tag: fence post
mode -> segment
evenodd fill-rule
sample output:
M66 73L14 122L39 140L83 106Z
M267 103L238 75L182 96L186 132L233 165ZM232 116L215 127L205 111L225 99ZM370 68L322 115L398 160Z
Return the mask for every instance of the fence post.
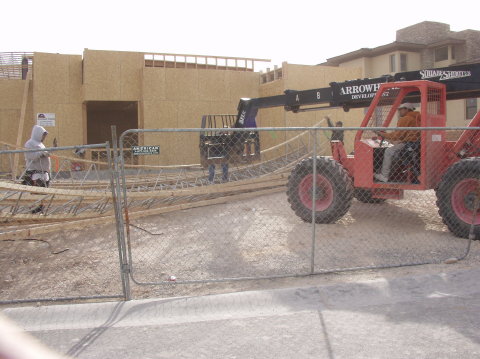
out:
M315 262L316 236L316 224L315 220L316 204L316 193L317 188L316 184L317 178L316 179L317 171L316 165L317 147L317 133L315 129L313 131L313 145L312 152L313 170L312 199L312 237L311 252L311 263L310 274L314 274Z
M114 201L114 207L116 222L117 240L118 244L120 267L123 291L125 300L130 300L131 296L130 290L129 273L129 266L124 233L124 226L122 210L122 193L119 178L118 162L119 164L116 130L116 126L111 126L113 147L113 169L111 166L111 171L112 193ZM107 150L107 156L110 162L110 147Z

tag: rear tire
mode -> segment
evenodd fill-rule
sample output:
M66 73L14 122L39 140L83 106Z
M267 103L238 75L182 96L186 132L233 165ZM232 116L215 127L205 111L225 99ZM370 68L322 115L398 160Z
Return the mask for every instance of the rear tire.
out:
M452 233L459 237L468 238L473 217L475 197L475 192L478 193L480 185L480 158L469 158L460 161L451 166L443 176L439 185L436 190L437 200L437 205L439 209L439 213L443 221ZM474 221L474 239L480 240L480 208L478 208Z
M343 166L331 158L316 157L316 202L315 223L333 223L343 216L348 210L351 204L353 196L353 187L351 179ZM302 161L294 168L289 176L287 194L289 203L296 215L306 222L312 222L312 210L314 201L312 197L314 177L313 176L313 158L307 158Z

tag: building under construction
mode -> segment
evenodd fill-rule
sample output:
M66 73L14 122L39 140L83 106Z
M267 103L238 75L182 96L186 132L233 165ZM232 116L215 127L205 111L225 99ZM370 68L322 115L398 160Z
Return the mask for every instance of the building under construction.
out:
M397 31L396 42L371 49L362 49L332 58L318 66L297 65L285 63L266 72L255 72L255 65L269 60L263 59L93 50L85 49L82 55L39 53L0 53L0 141L19 146L23 145L30 135L31 128L40 118L50 134L45 145L71 145L100 143L111 139L111 125L116 125L118 134L129 128L199 128L203 115L214 113L236 114L239 98L259 97L283 94L286 89L300 90L327 87L329 83L431 67L441 67L478 61L480 57L480 31L471 30L452 32L447 24L425 22ZM363 116L363 110L354 110L348 113L335 109L313 113L294 114L284 112L282 108L260 110L256 125L264 127L311 126L318 123L326 115L347 125L358 126ZM464 126L477 110L477 98L450 102L448 109L449 125ZM187 144L166 143L167 147L189 163L198 163L198 136L193 135ZM262 148L269 148L285 140L281 135L262 134ZM175 164L175 158L168 157L168 151L163 151L158 159L161 164ZM143 145L136 139L132 139L131 144Z

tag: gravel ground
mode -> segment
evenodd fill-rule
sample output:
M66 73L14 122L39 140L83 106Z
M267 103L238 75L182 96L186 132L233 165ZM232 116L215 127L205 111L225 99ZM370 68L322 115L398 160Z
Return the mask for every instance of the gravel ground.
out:
M468 241L453 236L443 224L437 213L433 191L407 193L404 200L387 202L382 204L364 204L355 200L346 216L334 224L315 226L316 241L312 243L312 227L295 216L289 206L284 192L257 198L144 218L133 223L155 234L132 227L130 237L133 277L139 283L161 283L161 285L138 285L132 282L132 298L196 295L236 291L309 285L438 272L478 266L480 258L479 242L474 242L466 259L453 264L442 263L448 258L461 257L466 253ZM116 231L114 224L72 231L54 233L38 238L0 242L0 300L106 295L118 295L122 293L120 278ZM282 276L293 275L288 278L181 284L184 281L218 280L228 278ZM395 268L342 270L357 268L395 266ZM176 277L177 282L167 282L171 276ZM419 266L409 266L418 263L432 263ZM308 276L313 267L316 274ZM312 249L316 255L312 260Z

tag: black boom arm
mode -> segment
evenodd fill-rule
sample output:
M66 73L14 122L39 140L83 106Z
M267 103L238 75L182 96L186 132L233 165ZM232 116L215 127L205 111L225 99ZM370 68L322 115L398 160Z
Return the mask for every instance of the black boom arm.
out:
M480 97L480 63L464 65L397 73L393 76L387 75L376 78L354 80L342 82L332 82L329 87L297 91L293 90L286 90L283 95L255 98L242 98L239 103L235 128L255 128L258 109L284 106L285 111L301 112L336 107L341 107L346 111L352 108L364 108L369 106L381 84L387 82L398 81L426 80L444 83L447 89L447 99L459 99ZM320 105L317 107L311 106Z

